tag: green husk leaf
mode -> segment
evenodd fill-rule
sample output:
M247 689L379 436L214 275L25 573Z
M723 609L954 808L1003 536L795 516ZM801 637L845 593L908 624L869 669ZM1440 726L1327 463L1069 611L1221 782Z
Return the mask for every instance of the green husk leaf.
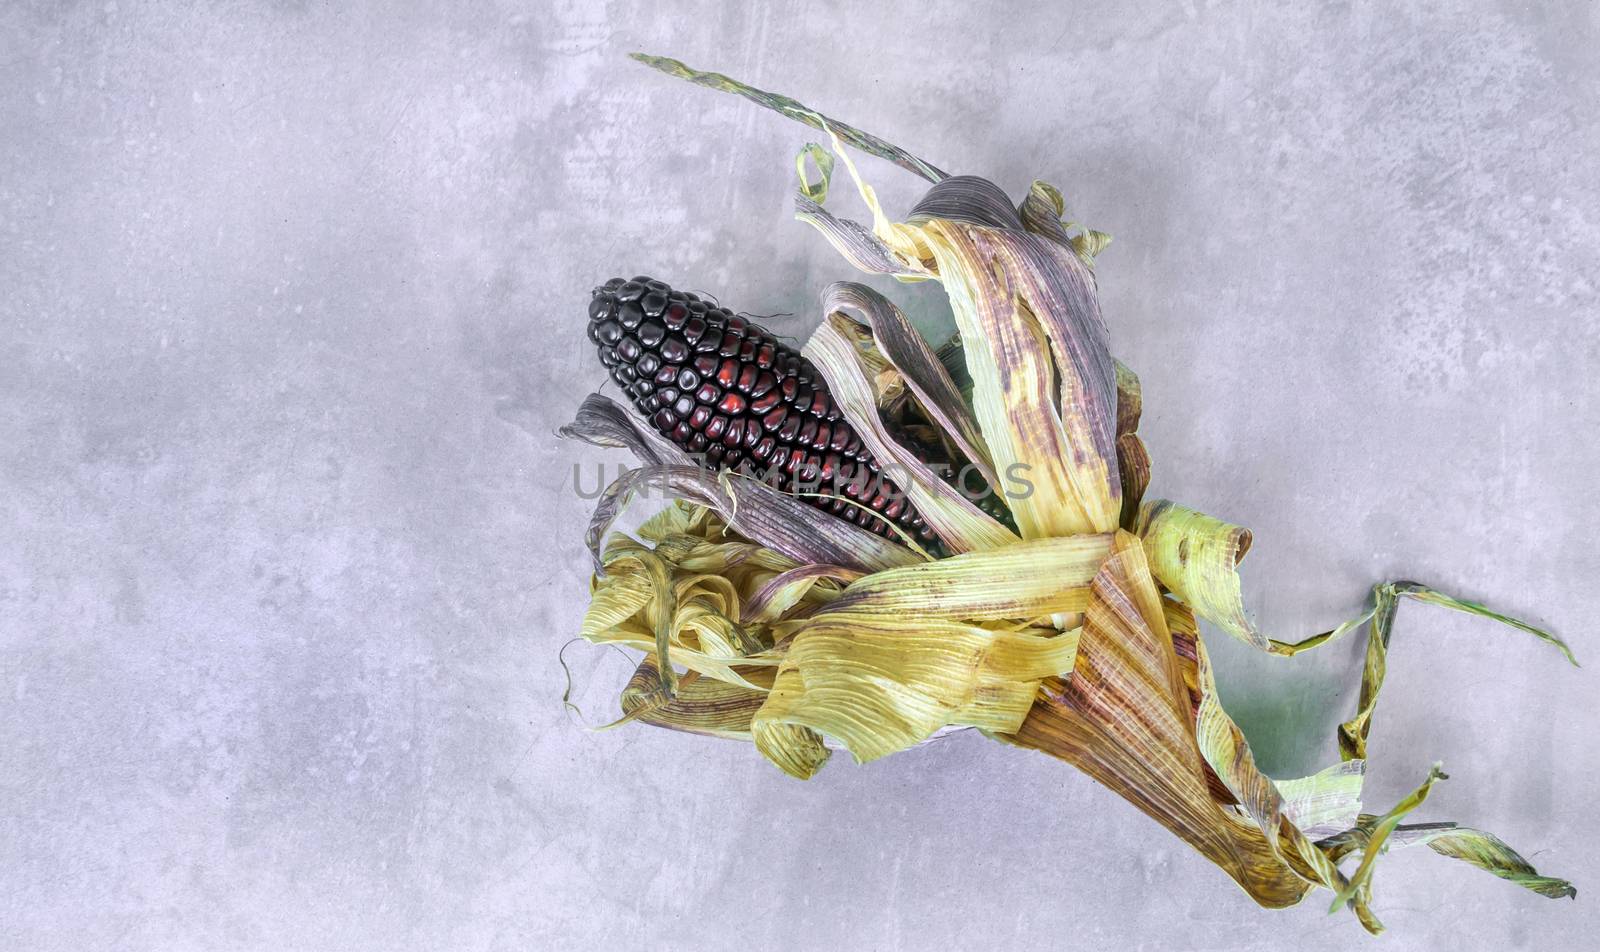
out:
M1311 776L1275 782L1282 799L1282 814L1309 838L1318 840L1351 828L1359 818L1366 763L1361 760L1340 761Z
M834 161L831 153L817 143L807 143L796 157L797 176L799 180L799 191L801 196L820 205L825 202L831 178ZM816 166L819 174L819 181L812 185L806 170L806 161L809 157Z
M1348 759L1365 758L1367 738L1371 728L1371 720L1386 673L1387 651L1399 598L1405 597L1492 619L1530 634L1560 650L1571 664L1578 665L1570 648L1554 634L1527 623L1491 610L1481 604L1456 598L1415 582L1402 580L1378 585L1373 588L1374 607L1325 636L1318 636L1324 643L1366 622L1370 625L1357 712L1350 720L1339 726L1338 739L1342 757Z
M1423 844L1440 855L1460 860L1548 898L1576 898L1576 888L1567 880L1542 875L1523 857L1493 834L1447 822L1396 826L1380 849L1386 851ZM1322 841L1320 845L1336 858L1369 847L1379 817L1363 813L1354 826Z
M1418 583L1404 580L1390 583L1396 595L1474 615L1485 617L1530 634L1559 649L1574 667L1580 666L1571 649L1562 639L1547 631L1515 618L1499 613L1479 603L1453 597Z
M1515 884L1549 898L1576 898L1577 890L1568 880L1539 875L1535 868L1499 838L1485 831L1459 827L1447 830L1431 830L1402 844L1424 843L1435 853L1465 862Z
M1435 764L1421 785L1374 822L1360 863L1343 888L1337 892L1330 908L1331 913L1345 905L1362 906L1370 900L1372 871L1377 858L1383 850L1384 842L1402 818L1422 804L1427 798L1435 781L1447 778L1440 765Z
M758 89L719 73L697 71L674 59L636 52L629 55L635 60L660 71L705 87L738 95L796 121L820 130L828 131L856 149L887 160L931 182L937 182L947 177L946 173L900 148L838 120L825 116L786 96Z
M1289 819L1281 788L1256 767L1251 749L1240 730L1221 706L1207 652L1190 617L1183 620L1194 640L1196 656L1196 677L1200 698L1195 715L1196 743L1210 769L1248 816L1254 820L1268 846L1283 864L1303 881L1342 892L1347 885L1336 864L1317 847L1313 839ZM1360 776L1351 783L1348 777L1318 775L1311 782L1317 792L1334 796L1359 796ZM1381 925L1364 902L1351 905L1359 920L1371 933L1381 931ZM1340 807L1359 809L1359 799L1354 804L1340 803Z
M1262 650L1272 650L1269 641L1245 615L1237 566L1252 544L1250 531L1162 499L1143 504L1136 532L1143 540L1155 577L1201 616L1234 637Z

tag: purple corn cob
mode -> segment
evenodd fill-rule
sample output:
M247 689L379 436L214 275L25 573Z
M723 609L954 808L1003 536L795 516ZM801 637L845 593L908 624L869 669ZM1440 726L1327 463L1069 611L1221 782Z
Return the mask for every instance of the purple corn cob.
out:
M805 357L744 317L646 276L614 278L593 291L588 331L613 379L658 431L711 468L743 467L782 491L819 494L801 496L810 503L879 534L898 539L891 523L923 543L933 543L936 537L899 488L881 475L880 467L830 396L826 382Z

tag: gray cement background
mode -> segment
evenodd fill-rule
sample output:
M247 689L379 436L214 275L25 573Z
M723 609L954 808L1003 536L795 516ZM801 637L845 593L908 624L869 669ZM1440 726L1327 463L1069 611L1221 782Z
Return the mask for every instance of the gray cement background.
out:
M1425 814L1486 826L1585 894L1554 903L1425 852L1395 854L1379 872L1377 906L1392 932L1372 943L1321 894L1290 912L1257 911L1227 879L1134 810L1065 766L965 735L861 768L839 759L811 784L794 783L736 744L639 728L585 732L612 716L625 662L582 644L569 649L587 722L563 712L557 651L577 630L588 578L571 465L621 458L556 443L551 432L603 378L582 334L587 288L612 273L654 272L808 333L821 287L852 274L789 210L793 152L815 134L744 103L647 72L622 54L645 48L792 94L955 170L989 175L1016 195L1037 175L1062 186L1077 217L1116 235L1098 270L1117 353L1143 375L1156 491L1254 528L1247 604L1275 635L1297 637L1349 617L1373 581L1410 576L1554 626L1593 664L1599 333L1600 16L1594 3L1435 3L1409 15L1377 3L869 4L483 3L389 6L110 3L0 5L0 947L17 950L838 948L1577 949L1596 928L1597 691L1592 677L1526 637L1427 607L1403 607L1375 730L1369 804L1385 808L1440 758L1450 772ZM1213 639L1226 698L1270 772L1299 776L1335 759L1332 729L1353 707L1360 643L1286 663ZM859 160L891 209L905 210L921 183L873 159ZM880 284L934 328L943 320L937 291Z

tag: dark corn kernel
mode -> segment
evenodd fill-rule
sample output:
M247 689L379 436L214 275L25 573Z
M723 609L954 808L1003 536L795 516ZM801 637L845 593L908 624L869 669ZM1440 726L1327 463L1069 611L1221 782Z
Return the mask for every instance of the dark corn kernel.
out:
M782 401L781 393L776 390L772 390L753 400L751 404L751 411L762 415L777 406Z
M689 347L682 339L675 337L668 337L661 345L660 352L663 359L673 363L680 363L690 355Z

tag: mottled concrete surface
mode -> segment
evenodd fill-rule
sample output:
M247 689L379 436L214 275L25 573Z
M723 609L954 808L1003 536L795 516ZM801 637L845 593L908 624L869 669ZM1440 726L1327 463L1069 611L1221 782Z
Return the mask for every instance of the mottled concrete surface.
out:
M869 4L415 4L412 8L13 2L0 12L0 944L14 950L150 949L1377 948L1320 896L1289 912L1258 912L1228 880L1118 799L1061 765L965 735L861 768L840 760L809 785L788 780L744 746L641 728L586 732L612 716L625 661L581 644L569 649L584 721L565 713L557 651L576 632L588 583L571 465L621 458L557 443L551 432L602 379L581 332L587 288L611 273L659 272L806 334L822 286L849 275L817 236L790 220L791 159L807 129L630 64L626 50L656 50L795 94L956 170L987 174L1017 193L1036 175L1061 184L1076 216L1117 236L1099 271L1117 353L1143 374L1156 490L1255 528L1247 604L1272 632L1295 637L1352 615L1372 581L1413 576L1551 624L1595 662L1594 617L1600 272L1600 25L1594 3L1432 5L1410 16L1376 3L1083 5ZM1426 812L1493 828L1547 870L1599 888L1595 679L1524 636L1414 605L1399 614L1390 684L1376 723L1369 803L1388 804L1441 758L1450 771ZM1591 948L1593 898L1554 903L1425 852L1392 856L1377 882L1388 948ZM1334 759L1333 725L1352 709L1360 646L1353 641L1294 663L1215 644L1226 698L1271 772L1296 776ZM905 209L920 183L875 160L861 162L891 208ZM936 290L887 288L932 326L945 320Z

